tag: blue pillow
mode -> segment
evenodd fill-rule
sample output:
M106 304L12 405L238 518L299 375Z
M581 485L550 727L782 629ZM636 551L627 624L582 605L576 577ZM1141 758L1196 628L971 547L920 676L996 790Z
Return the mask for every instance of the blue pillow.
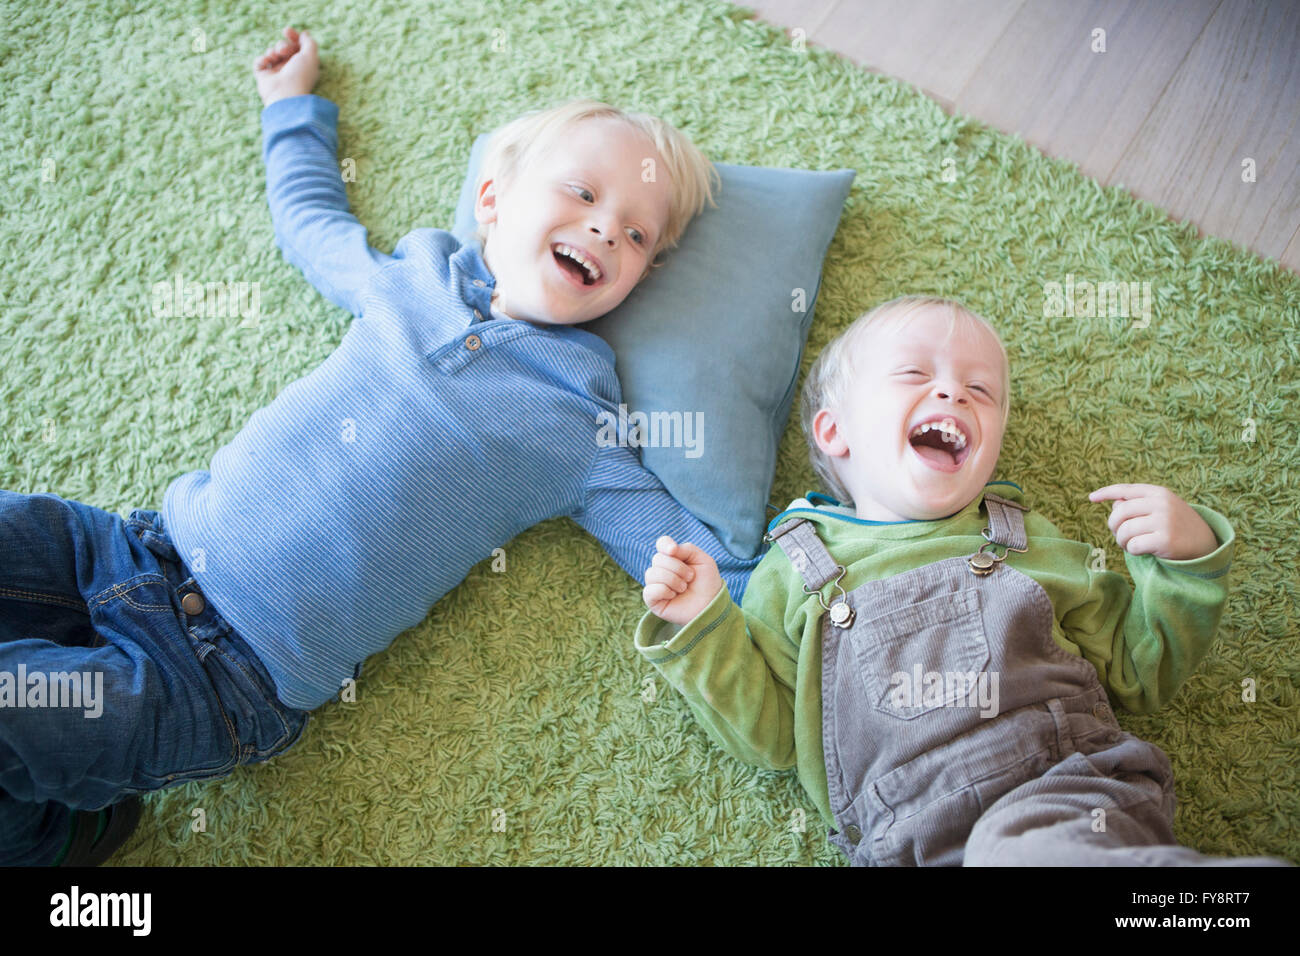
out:
M778 447L789 414L824 260L855 174L853 170L821 172L714 164L722 181L716 204L693 219L678 244L616 310L581 327L603 338L613 349L630 425L639 427L642 462L688 510L713 528L729 551L743 558L757 553L767 521L766 512ZM472 240L477 225L473 214L477 173L489 136L484 133L474 143L452 231L462 242Z

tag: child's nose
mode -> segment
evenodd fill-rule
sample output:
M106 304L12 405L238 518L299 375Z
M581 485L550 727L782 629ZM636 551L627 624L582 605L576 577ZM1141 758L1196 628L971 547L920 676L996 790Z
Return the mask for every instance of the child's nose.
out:
M618 230L616 225L612 223L603 221L598 221L592 223L589 227L589 231L603 242L611 247L615 244L618 234Z
M959 403L965 403L967 400L966 396L961 388L950 383L940 383L936 385L936 396L942 399L947 399L955 397Z

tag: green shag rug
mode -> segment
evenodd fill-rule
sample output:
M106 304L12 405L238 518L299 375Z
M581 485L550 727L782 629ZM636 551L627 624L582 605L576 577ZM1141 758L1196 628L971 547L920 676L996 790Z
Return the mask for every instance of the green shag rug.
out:
M1300 740L1296 425L1300 279L1268 261L1214 239L1007 136L945 112L914 89L792 40L729 3L646 0L422 3L69 3L55 7L4 0L0 38L1 150L11 169L2 200L0 488L58 494L120 512L159 507L167 483L210 457L287 384L315 368L339 343L349 317L319 296L276 249L267 211L252 60L289 24L310 28L323 49L322 94L341 105L341 156L356 159L352 206L384 251L415 226L449 227L473 136L528 110L580 94L659 113L680 125L718 162L859 170L826 270L804 366L835 333L873 304L905 292L959 296L999 328L1013 363L1013 411L999 470L1066 533L1106 548L1108 566L1127 572L1091 489L1120 480L1161 484L1227 514L1240 536L1219 642L1163 713L1120 721L1168 751L1176 772L1179 840L1208 853L1300 856ZM795 777L749 769L712 746L683 703L632 650L631 633L642 611L638 585L567 518L538 525L507 545L505 574L481 564L416 627L368 664L355 700L318 710L299 746L269 763L151 796L138 832L116 864L838 864ZM151 289L179 273L188 280L261 283L260 320L154 317ZM1149 282L1151 321L1055 315L1049 283ZM795 415L781 448L771 501L779 507L814 486Z

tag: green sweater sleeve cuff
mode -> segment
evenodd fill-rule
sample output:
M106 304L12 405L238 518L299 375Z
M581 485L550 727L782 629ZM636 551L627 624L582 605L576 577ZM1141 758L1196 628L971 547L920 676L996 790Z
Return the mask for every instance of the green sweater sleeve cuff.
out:
M668 661L682 656L701 639L719 626L735 606L725 584L710 603L686 625L681 627L661 619L648 610L639 622L634 635L634 646L645 659L653 663Z

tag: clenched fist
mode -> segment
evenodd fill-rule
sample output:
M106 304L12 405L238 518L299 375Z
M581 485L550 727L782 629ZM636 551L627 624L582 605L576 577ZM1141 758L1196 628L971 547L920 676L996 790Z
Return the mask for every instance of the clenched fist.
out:
M648 609L659 618L679 626L687 625L712 601L723 588L723 583L715 562L707 553L690 543L677 544L670 536L660 536L656 543L657 552L650 568L646 569L643 600Z
M319 77L320 67L317 44L306 30L300 33L289 26L284 29L285 39L271 46L254 63L254 72L258 92L266 107L280 99L311 93Z

